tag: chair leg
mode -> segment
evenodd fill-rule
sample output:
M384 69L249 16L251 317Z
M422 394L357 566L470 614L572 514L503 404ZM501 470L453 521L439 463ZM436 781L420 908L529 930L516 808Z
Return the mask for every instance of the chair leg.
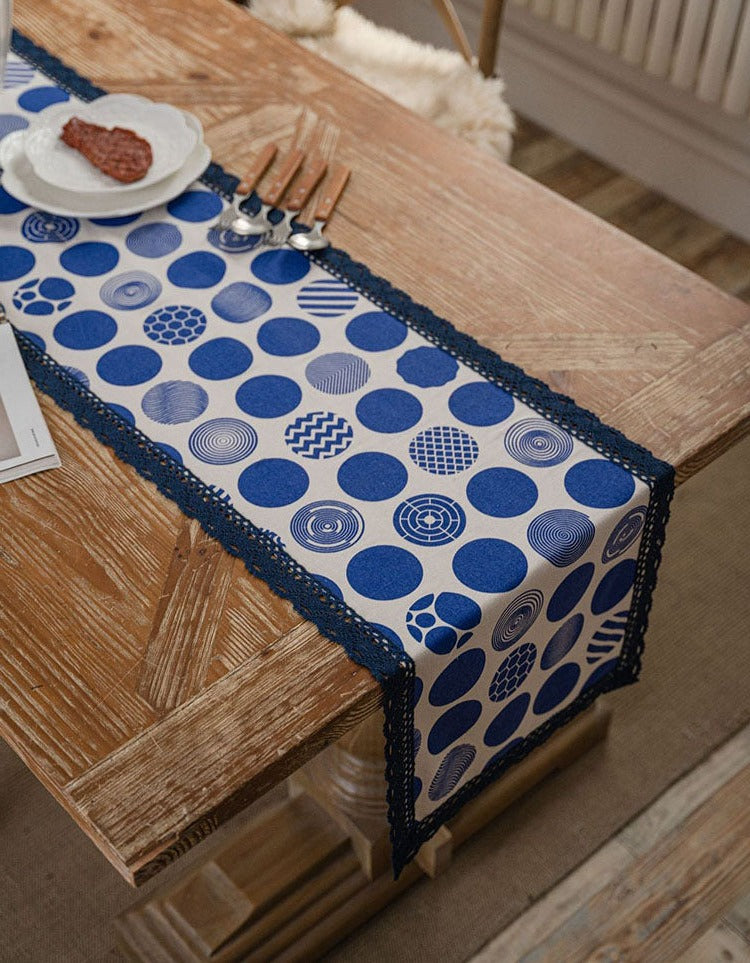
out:
M467 63L471 64L473 59L472 51L466 34L453 4L450 0L433 0L434 5L449 32L456 47Z
M480 33L478 63L479 68L482 74L487 77L494 73L503 9L505 0L485 0L483 10Z

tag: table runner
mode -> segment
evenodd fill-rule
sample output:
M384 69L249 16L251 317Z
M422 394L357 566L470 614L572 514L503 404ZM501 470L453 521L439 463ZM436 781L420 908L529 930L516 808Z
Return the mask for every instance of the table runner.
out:
M237 181L213 164L199 182L166 206L130 217L84 220L31 211L0 189L0 299L14 324L29 372L37 384L211 533L380 681L384 695L388 805L396 875L431 835L467 801L604 692L636 680L673 484L673 469L584 410L483 347L334 248L310 257L288 249L253 251L258 239L230 239L210 229ZM26 126L40 110L71 96L89 100L104 93L16 32L0 103L0 136Z

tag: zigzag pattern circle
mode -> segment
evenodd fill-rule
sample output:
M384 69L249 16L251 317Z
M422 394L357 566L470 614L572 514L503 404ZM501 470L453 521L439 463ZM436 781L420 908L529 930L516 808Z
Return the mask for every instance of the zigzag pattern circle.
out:
M460 744L452 748L445 756L441 762L434 776L428 791L428 796L432 801L436 801L446 796L454 790L476 757L476 748L469 744Z
M595 535L595 526L589 517L578 511L566 509L555 509L543 513L532 521L527 531L527 538L533 549L557 567L567 566L581 557L591 544Z
M459 503L446 496L438 494L424 494L407 499L396 508L393 518L393 523L397 532L408 541L418 545L435 546L447 544L455 540L464 530L466 522L465 514Z
M527 642L520 645L500 666L495 674L489 688L489 698L494 702L500 702L509 697L524 681L533 667L536 659L537 651L535 645Z
M520 463L532 467L549 467L559 464L568 458L573 453L573 440L570 435L557 426L541 418L528 418L520 421L511 426L506 434L504 444L509 454Z
M352 442L353 430L345 418L334 413L318 411L297 417L285 430L285 441L292 451L304 458L317 459L332 458L344 452Z
M194 429L189 438L188 447L193 455L207 464L224 465L235 463L247 457L255 450L258 440L256 431L247 423L238 419L225 417L213 419L205 422Z
M351 547L362 537L365 525L362 515L353 507L341 502L324 500L311 503L298 510L291 520L290 529L293 537L302 546L312 551L324 553L338 552Z
M160 295L162 288L160 281L153 275L144 271L134 270L119 274L107 280L100 289L100 296L104 303L113 308L123 310L133 310L144 307L153 302Z
M607 564L622 554L633 544L640 534L644 526L647 514L646 506L639 506L629 511L616 525L609 537L602 553L602 563Z
M495 650L500 651L507 649L521 638L528 630L534 622L542 609L544 598L543 593L535 588L522 593L514 599L501 614L494 628L492 636L492 645Z
M79 229L79 221L74 218L35 211L28 215L24 221L21 229L24 237L33 243L66 242L75 237Z

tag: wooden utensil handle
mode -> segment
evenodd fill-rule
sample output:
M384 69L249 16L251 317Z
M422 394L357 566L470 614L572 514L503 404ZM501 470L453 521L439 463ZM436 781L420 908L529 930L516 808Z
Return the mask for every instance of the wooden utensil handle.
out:
M300 211L327 170L327 164L321 157L317 157L302 174L285 206L289 211Z
M352 170L344 165L337 165L334 169L330 178L325 187L314 215L315 219L325 221L329 219L347 183Z
M302 150L295 148L286 157L283 162L282 167L277 176L270 186L263 199L265 203L272 205L276 205L281 198L303 162L305 154Z
M236 189L236 193L241 194L250 194L274 159L278 150L277 145L273 143L268 143L257 156L252 165L245 173L242 179Z

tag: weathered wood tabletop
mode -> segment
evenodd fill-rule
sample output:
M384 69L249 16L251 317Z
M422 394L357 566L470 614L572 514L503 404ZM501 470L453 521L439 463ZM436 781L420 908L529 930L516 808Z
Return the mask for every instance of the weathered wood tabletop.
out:
M333 241L413 296L676 465L682 481L746 433L750 419L750 309L515 172L430 125L267 29L227 0L167 0L140 5L123 0L16 0L16 26L110 91L133 91L192 110L201 118L215 159L235 172L266 141L317 147L353 167L354 175L330 230ZM378 687L370 675L306 623L139 476L44 397L43 406L65 467L0 487L0 732L127 879L139 883L378 706Z

